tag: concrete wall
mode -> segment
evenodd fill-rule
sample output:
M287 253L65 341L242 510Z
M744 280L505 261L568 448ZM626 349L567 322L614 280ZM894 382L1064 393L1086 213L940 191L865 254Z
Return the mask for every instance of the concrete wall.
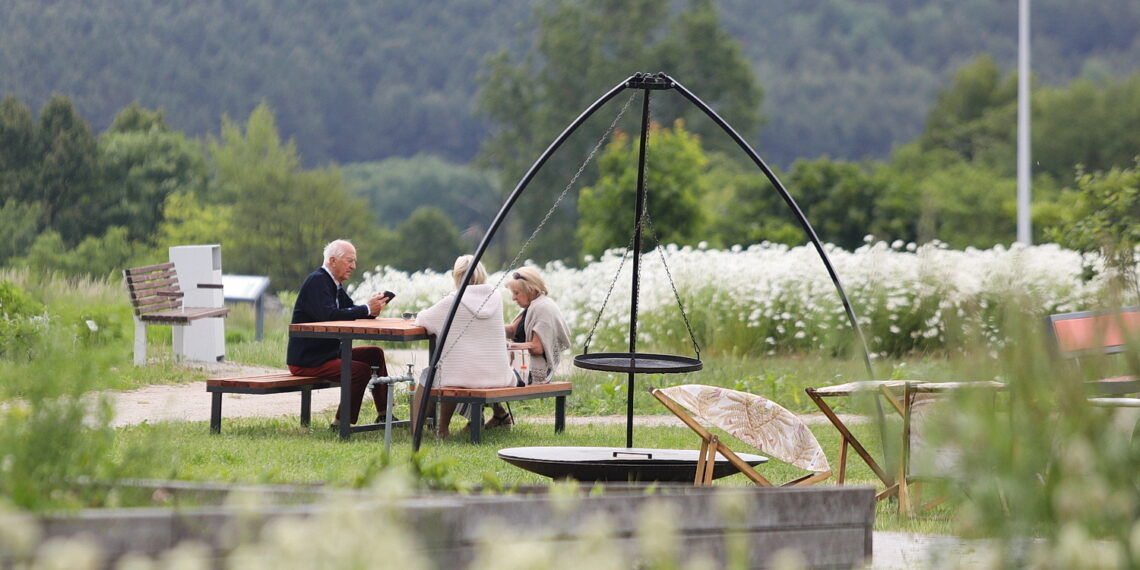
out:
M508 495L431 494L399 499L396 505L363 492L347 500L339 493L341 507L348 503L359 509L396 508L414 540L411 544L441 568L464 568L472 564L489 524L502 539L563 548L587 535L603 516L608 522L613 546L630 568L646 558L638 543L637 530L650 513L672 512L676 546L683 561L699 555L717 561L722 568L731 557L732 538L747 545L748 567L766 568L778 551L792 549L812 568L846 568L862 566L871 556L875 505L873 488L865 487L823 486L800 488L717 487L610 485L598 490L586 489L570 502L539 487ZM43 539L83 536L98 543L109 566L127 551L156 556L189 539L208 545L219 561L234 544L234 536L256 536L259 527L285 517L312 519L332 508L323 502L298 505L269 505L255 509L219 506L90 510L73 514L40 517ZM364 529L344 529L359 534L386 531L382 522ZM0 558L0 569L13 561ZM338 530L322 527L322 533ZM358 537L366 545L368 536Z

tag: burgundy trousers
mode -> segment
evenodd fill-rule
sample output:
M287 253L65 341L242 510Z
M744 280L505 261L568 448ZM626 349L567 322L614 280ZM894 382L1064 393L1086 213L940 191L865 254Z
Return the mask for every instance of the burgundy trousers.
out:
M378 366L378 375L383 376L387 375L383 350L376 346L361 346L352 348L351 376L352 380L351 405L351 424L357 424L364 394L372 373L372 366ZM320 377L340 382L341 358L335 358L315 367L289 366L290 373L295 375ZM372 390L373 399L378 413L383 414L386 408L387 391L385 386L381 385ZM338 406L336 417L340 419L340 407Z

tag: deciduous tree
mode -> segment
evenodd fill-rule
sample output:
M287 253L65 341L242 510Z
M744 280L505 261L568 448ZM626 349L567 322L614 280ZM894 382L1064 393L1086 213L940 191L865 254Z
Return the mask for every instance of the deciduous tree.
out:
M320 262L320 252L326 243L340 237L367 243L371 234L367 204L362 199L350 197L337 168L303 171L293 142L282 143L277 131L273 112L263 102L251 114L244 127L224 118L219 139L210 141L209 146L216 170L215 187L206 203L232 204L229 231L222 244L224 264L230 272L268 275L277 288L297 287L306 274ZM360 267L368 267L376 253L361 245Z
M445 271L450 270L457 256L469 249L463 242L458 231L444 212L438 208L431 206L422 206L414 211L406 220L397 227L391 241L387 241L381 252L381 263L410 272L425 270Z
M42 226L57 231L66 245L75 245L85 236L101 233L104 229L90 216L106 204L106 198L97 183L98 164L97 143L89 125L77 112L69 98L56 94L41 111L39 121L40 146L44 152L36 183L34 199L41 204Z
M99 144L102 177L100 183L114 199L92 215L97 217L103 226L120 226L127 229L130 239L150 244L156 243L156 233L163 218L163 207L167 197L173 193L199 194L205 189L207 178L207 166L202 147L166 125L161 112L151 112L141 108L135 103L119 114L110 130L102 135Z
M9 96L0 101L0 205L10 200L14 200L26 203L35 201L33 186L42 159L41 142L38 131L38 125L29 107L13 96Z
M532 49L522 48L525 55L517 59L503 51L490 59L481 80L480 109L498 129L480 147L481 160L502 172L507 191L557 135L589 105L614 85L636 72L690 73L693 77L675 77L730 120L742 133L753 134L757 126L762 95L750 67L729 35L721 32L711 2L695 0L675 15L668 0L587 0L583 2L558 1L535 10L538 29ZM592 134L571 137L548 163L515 207L506 242L518 244L524 233L545 216L560 191L567 185L625 99L624 95L606 118L595 117L579 131ZM577 210L572 192L525 255L539 259L573 258L573 235L577 220ZM653 121L669 125L686 107L668 102L667 94L660 94L661 104L653 107ZM637 113L630 113L623 128L631 132L637 129ZM692 120L700 133L712 128L711 122ZM588 170L586 183L597 175ZM709 62L709 54L715 54L716 62Z
M694 244L708 236L702 236L708 220L707 212L700 198L707 192L704 174L707 161L696 136L686 131L682 121L678 121L671 130L654 125L650 128L647 165L645 169L646 203L649 224L642 226L642 250L646 251L660 244ZM599 256L605 249L630 246L636 220L636 202L640 140L620 133L607 147L600 159L601 177L595 186L583 189L579 200L580 218L578 237L583 254Z
M1080 171L1075 190L1070 191L1075 207L1061 226L1052 235L1061 244L1080 251L1099 252L1104 258L1112 277L1117 280L1119 287L1130 290L1133 295L1140 294L1137 276L1136 250L1140 243L1140 158L1136 158L1132 168L1114 168L1108 171L1089 173Z

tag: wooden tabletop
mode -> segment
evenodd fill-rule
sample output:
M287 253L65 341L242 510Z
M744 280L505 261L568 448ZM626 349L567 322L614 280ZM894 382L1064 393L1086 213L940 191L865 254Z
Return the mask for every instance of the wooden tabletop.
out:
M873 390L880 390L885 387L889 389L898 388L903 388L908 383L915 383L920 382L915 380L868 380L864 381L857 381L818 388L812 388L813 393L823 396L846 396L861 392Z
M399 336L427 336L427 331L424 327L415 325L413 320L387 317L383 318L350 320L346 321L327 321L293 324L289 325L289 332L304 332Z

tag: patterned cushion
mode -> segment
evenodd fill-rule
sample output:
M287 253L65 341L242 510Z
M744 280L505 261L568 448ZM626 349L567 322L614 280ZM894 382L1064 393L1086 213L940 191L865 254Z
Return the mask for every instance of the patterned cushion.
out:
M796 415L777 404L760 396L724 388L701 385L682 385L662 389L661 391L687 409L698 422L719 428L744 442L781 461L812 472L822 472L830 470L827 458L815 437L806 425Z

